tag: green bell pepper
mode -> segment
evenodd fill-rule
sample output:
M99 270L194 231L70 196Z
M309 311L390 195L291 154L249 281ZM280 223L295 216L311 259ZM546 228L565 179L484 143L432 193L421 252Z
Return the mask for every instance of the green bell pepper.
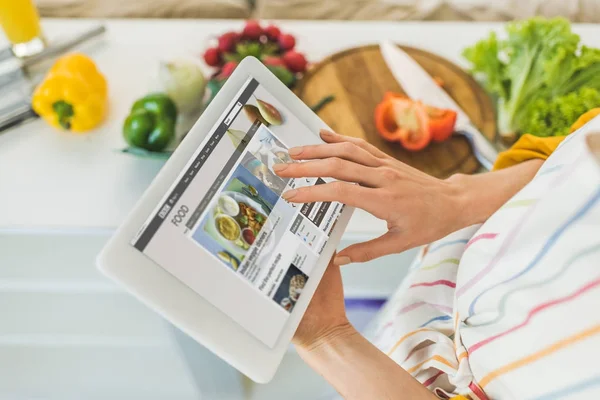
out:
M129 115L126 119L123 126L123 133L125 139L129 145L152 151L161 151L166 148L175 135L175 126L177 115L177 109L174 102L165 94L158 93L148 95L136 101L133 105Z

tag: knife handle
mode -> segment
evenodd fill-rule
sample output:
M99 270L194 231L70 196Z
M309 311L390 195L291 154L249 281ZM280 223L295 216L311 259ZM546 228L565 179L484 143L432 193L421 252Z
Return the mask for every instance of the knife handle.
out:
M465 137L469 142L475 157L484 168L488 170L491 170L498 155L498 151L493 144L474 127L470 125L456 132L456 133Z
M15 126L20 124L30 119L37 118L38 116L27 103L20 105L16 105L7 107L0 110L0 134L4 133L8 129Z

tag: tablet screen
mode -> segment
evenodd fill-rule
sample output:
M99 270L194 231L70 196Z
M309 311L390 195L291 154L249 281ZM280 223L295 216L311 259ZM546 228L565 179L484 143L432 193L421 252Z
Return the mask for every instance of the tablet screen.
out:
M327 178L283 179L274 174L273 165L292 161L287 152L290 147L321 142L311 131L255 79L249 78L223 113L203 144L199 147L177 179L132 241L132 245L178 278L267 345L273 347L290 314L293 310L343 208L340 203L291 204L280 197L283 192L292 188L327 183Z

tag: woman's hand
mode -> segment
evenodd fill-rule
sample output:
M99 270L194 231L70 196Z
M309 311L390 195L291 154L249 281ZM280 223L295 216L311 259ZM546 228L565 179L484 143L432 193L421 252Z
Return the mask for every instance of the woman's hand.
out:
M287 178L314 177L330 177L341 181L291 190L282 195L288 201L302 203L335 201L360 208L387 222L388 232L373 240L352 245L340 252L334 261L338 266L354 262L365 262L383 256L435 241L459 229L484 221L530 181L542 164L543 160L531 160L510 168L495 172L475 175L455 175L446 180L434 178L391 157L363 140L344 136L323 130L320 135L326 143L289 149L290 156L296 160L311 160L303 163L281 164L272 167L279 176Z
M305 203L320 201L335 201L360 208L387 222L389 231L377 239L351 246L339 253L334 262L341 265L353 262L364 262L386 255L399 252L440 238L459 228L461 215L457 189L451 182L437 179L398 161L363 140L344 136L323 130L320 135L327 144L290 148L289 153L294 160L314 160L309 162L275 165L274 170L279 176L287 178L314 177L331 177L341 181L291 190L282 195L290 202Z
M313 369L324 377L345 399L352 400L375 399L395 399L432 400L437 399L431 393L389 357L383 353L356 331L349 323L345 315L343 289L339 266L330 263L295 334L293 341L297 348L299 354Z
M313 348L324 342L329 340L338 335L343 335L353 330L348 321L345 311L343 288L339 266L330 263L326 270L298 328L295 334L293 341L297 346L304 348Z

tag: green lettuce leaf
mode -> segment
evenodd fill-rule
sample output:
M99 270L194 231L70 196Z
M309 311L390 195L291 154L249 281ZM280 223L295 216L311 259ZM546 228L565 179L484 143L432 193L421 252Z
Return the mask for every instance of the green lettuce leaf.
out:
M529 133L534 135L543 137L550 136L560 136L567 135L570 131L571 125L584 113L593 108L600 107L600 91L593 88L584 87L574 92L555 98L550 101L539 99L526 108L528 117L524 120L522 127L523 133Z
M500 40L496 33L491 33L489 37L466 49L463 54L470 64L472 73L497 100L498 110L498 124L500 133L509 136L515 133L521 134L527 132L544 136L566 131L563 123L572 124L578 116L572 116L586 104L594 102L589 99L594 98L590 91L580 92L584 88L600 90L600 50L582 46L578 35L572 32L569 22L562 18L545 19L538 16L530 19L507 24L505 38ZM571 108L564 102L571 102L575 97L566 95L576 92L585 94L585 98L578 100ZM546 118L543 122L542 115Z

